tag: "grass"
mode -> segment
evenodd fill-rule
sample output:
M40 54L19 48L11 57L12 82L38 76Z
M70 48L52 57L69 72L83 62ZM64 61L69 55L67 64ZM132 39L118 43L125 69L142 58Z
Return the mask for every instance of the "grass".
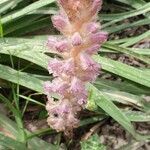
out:
M47 55L48 50L45 45L46 40L49 33L47 32L43 35L37 33L51 26L50 16L58 11L54 0L40 0L33 2L30 0L25 1L23 0L0 0L0 7L0 63L0 101L7 109L7 115L4 113L0 113L0 149L34 149L39 149L41 148L45 150L55 149L59 149L60 145L60 134L57 134L49 128L43 129L30 133L25 127L24 122L28 112L28 109L33 106L38 107L42 115L32 113L36 120L44 119L48 116L45 112L45 101L43 91L43 82L49 78L48 73L46 69L48 60L54 57L52 54ZM96 82L88 86L90 92L89 101L86 109L93 112L92 117L90 114L81 120L81 129L84 130L89 124L100 123L109 118L111 118L117 122L129 133L137 140L142 141L146 141L150 139L150 135L142 135L135 130L133 122L150 122L149 105L144 99L143 96L149 96L150 82L150 72L148 67L150 62L150 49L135 47L141 41L145 42L150 36L150 31L147 30L150 23L149 13L150 15L150 2L143 0L116 0L114 1L105 1L102 13L100 16L103 30L109 31L110 40L103 45L99 55L93 57L95 60L102 65L102 69L104 76L103 78L99 77ZM90 148L93 145L101 147L101 150L106 148L96 140L96 143L93 143L93 139L98 139L98 135L93 135L89 140L81 144L82 149ZM125 56L132 60L138 62L138 67L131 65L108 57L113 55L117 56ZM38 137L45 137L47 134L56 136L56 141L52 143L49 143ZM117 80L103 79L107 74L121 80L121 82ZM72 141L62 143L68 148ZM109 9L111 5L113 9ZM129 35L125 35L126 31Z

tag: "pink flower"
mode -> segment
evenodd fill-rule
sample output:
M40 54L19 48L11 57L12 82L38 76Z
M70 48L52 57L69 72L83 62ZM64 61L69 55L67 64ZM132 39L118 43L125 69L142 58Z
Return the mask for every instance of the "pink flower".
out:
M56 28L60 31L64 30L65 29L67 25L67 21L66 18L65 18L61 15L56 15L52 17L52 21L55 28Z
M98 71L100 67L98 63L97 63L87 54L81 54L80 56L81 66L83 70L92 71L96 71L97 72Z
M54 113L52 117L52 111L47 119L48 124L52 127L51 128L55 129L57 132L64 131L65 131L66 127L65 126L65 122L64 118L58 117L60 118L56 117L56 113L54 116Z
M77 46L81 45L83 41L82 42L82 38L78 32L77 32L75 33L74 33L71 39L72 41L73 46Z
M98 44L94 44L96 45L93 45L85 50L86 53L90 55L96 54L100 48L100 45Z
M46 81L45 83L44 81L44 91L46 94L50 94L48 93L52 92L51 82L50 81Z
M50 96L48 96L48 100L46 104L46 109L48 112L49 113L51 112L48 110L51 110L57 106L61 103L61 100L57 101L53 100L55 99Z
M67 40L63 40L61 41L56 43L55 46L56 50L61 53L66 52L70 49L69 48L68 41Z
M73 113L72 109L71 104L67 99L62 100L62 103L59 104L61 105L58 105L52 108L53 109L48 109L49 115L48 120L47 120L49 125L54 129L58 131L64 131L69 129L69 130L77 126L79 122L78 119L76 119L74 114Z
M72 92L72 93L76 94L80 93L85 90L85 88L82 81L76 77L73 77L71 84L70 89Z
M54 59L50 61L49 60L48 68L50 75L52 72L54 76L58 76L61 72L61 70L60 70L63 64L63 62L55 58L56 59Z
M93 0L93 3L91 7L91 11L92 15L94 15L101 9L102 1L103 0Z
M62 6L68 1L64 0L58 0L58 4L59 2Z
M64 64L61 69L62 71L62 73L64 73L68 75L73 75L75 70L74 62L73 59L69 59L65 61L64 60Z
M69 49L69 45L67 40L62 40L57 38L49 37L47 42L47 46L53 50L54 50L60 53L67 52Z
M81 98L82 99L78 99L78 104L82 106L85 106L83 105L87 103L87 99Z
M76 97L78 104L82 107L84 107L87 102L88 96L87 91L84 89L82 92L77 94Z
M100 25L98 23L92 22L88 24L86 28L86 29L88 33L93 33L97 32L100 27Z
M105 42L107 39L108 34L105 32L97 32L99 33L91 34L90 36L90 40L92 43L96 43L99 44Z
M54 49L57 42L57 38L55 37L51 37L51 35L48 39L47 44L48 47Z
M83 73L80 77L82 80L82 81L87 82L91 82L95 81L97 77L99 74L99 70L95 71L87 71Z
M53 87L53 91L62 95L64 95L64 94L67 90L69 87L68 83L59 78L55 78L57 79L54 79L52 83Z

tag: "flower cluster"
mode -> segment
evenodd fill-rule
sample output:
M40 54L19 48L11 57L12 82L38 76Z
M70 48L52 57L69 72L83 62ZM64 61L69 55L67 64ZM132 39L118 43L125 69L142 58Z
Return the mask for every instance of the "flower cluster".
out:
M101 9L102 1L100 0L57 0L60 10L58 14L53 16L52 20L54 27L62 33L63 37L49 37L47 44L50 50L57 54L58 57L53 59L49 61L48 68L49 73L53 75L54 78L52 82L47 81L44 85L45 93L47 94L48 100L46 107L49 115L47 122L54 129L58 131L63 131L67 134L79 125L78 115L81 110L84 109L87 102L88 93L85 87L87 82L93 82L99 74L100 65L93 60L91 56L97 53L102 43L104 43L107 39L107 33L100 31L101 27L97 20L97 12ZM52 98L51 94L57 94L58 99Z

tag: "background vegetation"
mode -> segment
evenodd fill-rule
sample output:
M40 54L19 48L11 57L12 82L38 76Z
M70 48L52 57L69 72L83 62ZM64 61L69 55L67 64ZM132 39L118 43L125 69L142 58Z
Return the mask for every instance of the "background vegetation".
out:
M87 107L87 111L83 112L81 119L81 126L75 132L75 137L71 140L67 139L60 133L56 133L43 123L47 116L45 109L46 98L43 94L43 89L42 85L44 81L51 78L46 70L47 66L48 60L54 57L45 46L48 35L55 35L59 34L52 26L50 15L57 13L57 7L54 0L40 0L36 1L30 0L1 0L0 3L0 88L0 149L6 150L12 149L17 150L32 149L30 150L39 149L48 150L67 149L98 150L109 149L111 146L106 142L107 140L102 141L102 133L100 129L102 126L106 126L112 121L116 122L132 137L130 142L120 146L119 149L131 149L136 143L144 145L150 140L150 134L146 131L144 135L140 133L136 128L136 123L140 122L144 125L150 121L150 105L149 101L150 89L150 72L149 68L150 60L150 25L150 4L149 0L104 0L103 10L99 15L99 20L101 21L103 30L109 31L109 41L104 44L98 55L93 58L102 65L102 72L95 83L88 85L89 89L89 102Z

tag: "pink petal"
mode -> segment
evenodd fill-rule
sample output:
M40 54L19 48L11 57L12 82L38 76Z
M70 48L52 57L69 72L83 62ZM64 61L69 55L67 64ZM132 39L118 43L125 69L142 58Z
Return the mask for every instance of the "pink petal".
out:
M58 15L54 15L52 18L52 20L54 27L58 29L60 31L61 31L67 26L67 22L66 18L62 17L64 16Z
M68 42L67 40L62 40L64 41L57 42L55 46L56 50L61 53L64 52L68 51L69 47Z
M81 80L76 77L75 76L72 80L70 89L72 92L72 93L76 94L80 93L85 90L85 88Z
M71 39L72 41L73 46L77 46L81 45L83 41L82 42L82 38L78 32L77 32L75 33L74 33Z
M100 48L100 45L98 44L96 44L92 46L85 50L85 52L89 54L90 55L96 54Z
M55 78L52 82L52 86L53 92L55 92L59 94L64 95L64 92L65 94L68 88L69 88L69 84L65 82L61 79L59 78Z
M56 59L54 59L50 61L49 60L48 68L50 75L52 72L54 76L58 76L61 72L61 68L63 64L63 62L55 58Z
M80 76L82 77L80 77L82 81L87 82L91 82L95 81L97 77L99 74L99 70L97 71L87 71L82 75Z
M48 94L53 91L52 90L51 82L49 81L45 82L44 83L44 91L47 95Z
M61 69L62 69L62 72L68 75L73 75L74 74L74 70L75 68L73 59L69 59L65 61L64 60L64 64Z
M100 27L100 25L98 23L92 22L88 24L86 28L88 29L86 29L88 33L93 33L97 32Z
M81 66L83 70L92 71L98 71L100 67L98 63L97 63L87 54L81 54L80 56Z
M106 32L97 32L99 33L91 34L90 37L90 41L93 43L97 43L97 44L105 42L107 39L108 33Z
M49 37L47 42L47 46L50 48L54 49L57 42L57 38L53 37Z
M102 1L103 0L93 0L93 3L91 7L91 11L92 15L94 15L101 9Z

